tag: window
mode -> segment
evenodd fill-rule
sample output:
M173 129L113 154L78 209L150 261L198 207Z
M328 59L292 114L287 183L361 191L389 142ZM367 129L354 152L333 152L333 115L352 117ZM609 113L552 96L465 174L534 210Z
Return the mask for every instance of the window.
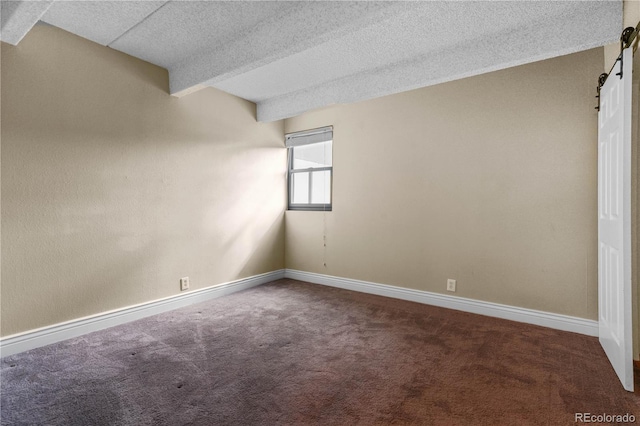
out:
M285 140L289 152L288 181L288 210L301 210L332 211L332 147L333 135L332 126L317 129L287 134Z

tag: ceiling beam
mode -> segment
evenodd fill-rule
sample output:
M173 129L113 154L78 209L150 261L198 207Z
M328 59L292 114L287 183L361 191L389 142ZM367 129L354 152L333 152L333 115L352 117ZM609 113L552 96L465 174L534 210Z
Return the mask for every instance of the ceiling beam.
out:
M245 34L239 35L233 42L220 46L216 46L207 52L200 52L189 60L175 67L169 69L171 94L178 96L191 92L192 87L200 85L212 85L216 83L260 67L282 58L287 57L329 40L374 23L394 16L398 11L407 8L402 2L333 2L334 12L330 19L326 19L327 2L294 2L287 14L281 14L260 24Z
M600 14L586 13L594 10L583 11L581 18L570 23L562 16L537 22L527 30L527 39L538 41L534 43L504 43L504 32L485 35L457 48L430 52L422 56L373 69L272 98L257 102L257 121L268 122L292 117L313 109L333 104L342 104L371 99L464 78L599 47L614 40L616 35L610 31L610 25L604 26L595 25L596 21L606 15L608 5L604 3L599 6ZM555 33L554 28L565 28L561 34ZM500 49L487 49L492 46L500 46ZM610 14L609 18L616 18L617 14ZM448 68L447 64L458 64Z
M13 45L17 45L22 39L41 18L49 8L54 0L28 1L30 0L14 1L8 1L2 0L0 8L0 40Z

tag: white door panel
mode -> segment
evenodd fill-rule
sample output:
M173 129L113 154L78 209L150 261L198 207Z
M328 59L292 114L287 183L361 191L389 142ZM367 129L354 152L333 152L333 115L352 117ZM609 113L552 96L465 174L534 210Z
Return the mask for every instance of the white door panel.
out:
M631 109L633 52L629 49L624 49L622 61L618 61L600 91L600 109L598 117L598 257L599 339L615 371L626 390L633 391L632 331L631 274L631 205L631 137L632 121ZM620 72L622 65L622 76L616 74Z

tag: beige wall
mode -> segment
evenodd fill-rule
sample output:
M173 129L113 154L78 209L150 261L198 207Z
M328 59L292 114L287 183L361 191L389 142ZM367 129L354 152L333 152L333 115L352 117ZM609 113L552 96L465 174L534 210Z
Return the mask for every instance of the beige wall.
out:
M595 84L602 67L603 49L593 50L360 103L330 107L287 120L284 129L288 132L328 125L334 125L334 195L332 212L286 212L286 264L289 268L442 293L446 293L446 278L457 278L458 296L592 319L597 317L597 189L597 136L595 102Z
M167 71L51 27L37 26L16 48L2 43L1 163L2 211L2 336L180 293L177 279L189 274L194 289L281 268L285 265L285 228L286 224L286 267L443 293L447 278L457 278L459 296L595 319L597 314L596 127L594 84L602 66L603 48L356 104L331 107L281 122L266 124L255 123L255 105L209 88L180 99L167 96ZM283 219L285 194L283 132L334 124L334 212L287 212Z
M631 214L632 218L631 222L632 270L632 298L633 312L632 318L633 324L633 349L634 359L640 359L640 315L639 302L640 294L639 290L640 282L640 225L640 209L638 203L640 199L640 185L638 185L638 173L640 169L640 152L638 148L638 126L640 123L640 110L639 105L640 87L638 83L634 81L633 90L633 106L634 112L633 116L632 149L632 167L631 180L632 184L631 205ZM639 62L638 57L634 57L634 69Z
M635 332L634 349L634 359L640 359L640 301L638 300L640 297L640 132L636 132L636 136L633 141L632 148L633 155L632 156L635 160L635 164L632 168L632 190L635 185L635 199L632 198L632 269L633 289L635 293L634 302L636 303L634 307ZM635 117L636 123L636 129L640 122L640 108L637 109L638 113ZM640 94L637 90L634 95L638 96ZM635 208L635 220L633 217L633 211Z
M255 122L255 105L210 88L181 99L168 96L168 71L48 26L36 26L16 48L2 43L2 159L1 163L2 181L2 336L180 293L178 278L190 275L193 290L284 267L285 151L283 147L283 122L264 124Z
M634 199L632 194L632 260L634 259L635 263L632 262L632 270L633 288L635 292L634 302L636 303L634 310L635 329L634 352L634 359L640 359L640 303L638 299L640 298L640 132L636 131L635 137L632 143L633 160L635 158L635 164L632 168L632 190L635 185L635 191L631 193L636 195ZM640 108L637 109L638 114L634 117L637 130L640 125ZM635 96L640 98L640 92L636 91ZM638 71L640 75L640 67L635 67ZM633 219L633 210L635 210L635 219ZM639 98L636 105L640 104Z
M640 71L640 56L635 55L634 60L632 111L632 146L631 195L631 214L632 218L631 223L632 266L633 322L633 335L634 337L633 348L634 359L640 359L640 302L639 304L640 293L639 289L640 283L640 209L638 201L640 200L640 185L638 184L640 167L640 152L639 148L640 134L639 130L640 122Z

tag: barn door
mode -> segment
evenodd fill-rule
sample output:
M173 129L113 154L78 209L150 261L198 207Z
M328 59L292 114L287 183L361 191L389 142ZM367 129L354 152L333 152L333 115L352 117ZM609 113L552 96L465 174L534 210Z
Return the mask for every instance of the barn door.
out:
M631 187L632 68L633 56L632 49L627 48L623 52L600 91L600 108L598 119L598 262L599 340L625 389L633 392L632 329L631 270Z

